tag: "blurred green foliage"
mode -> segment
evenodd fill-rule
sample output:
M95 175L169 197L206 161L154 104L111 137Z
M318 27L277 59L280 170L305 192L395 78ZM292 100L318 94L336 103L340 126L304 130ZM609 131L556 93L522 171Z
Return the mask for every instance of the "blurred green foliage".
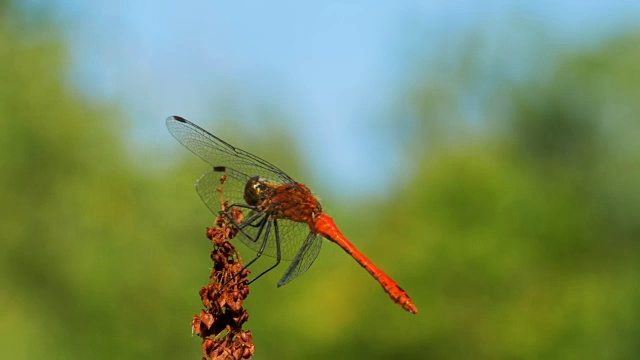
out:
M334 202L332 214L345 233L410 293L421 313L412 317L390 301L372 279L339 249L326 242L321 257L303 278L276 291L277 274L256 283L246 304L259 358L306 359L476 358L640 359L640 267L637 263L640 253L640 121L640 36L635 33L581 53L557 54L552 72L518 84L505 81L495 85L493 94L483 94L486 132L459 132L464 123L457 110L461 103L455 91L478 77L469 76L468 59L448 76L412 90L409 97L416 129L409 147L416 174L390 197L360 204ZM200 358L199 339L190 336L189 319L200 309L198 290L207 282L210 247L203 233L214 217L192 196L185 196L197 175L198 159L189 159L191 165L159 171L134 166L127 155L123 123L115 110L87 102L66 85L65 46L53 30L16 26L16 14L0 4L0 227L0 348L4 358Z

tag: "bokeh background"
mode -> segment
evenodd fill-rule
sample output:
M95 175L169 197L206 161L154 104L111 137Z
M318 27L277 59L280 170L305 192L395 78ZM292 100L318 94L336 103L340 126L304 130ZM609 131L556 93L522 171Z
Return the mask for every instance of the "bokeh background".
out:
M163 2L2 0L0 6L0 353L4 359L66 359L201 358L200 339L190 335L190 317L202 309L197 291L208 282L210 244L204 234L215 218L199 200L192 184L208 166L177 143L167 132L163 120L173 113L188 118L235 145L264 157L313 189L349 239L407 290L421 312L412 316L393 304L366 272L338 248L326 242L317 261L306 274L278 290L275 286L285 268L281 267L254 284L246 303L259 359L640 359L640 3L636 1L406 1L381 3L325 1L315 4L287 1L257 3L210 1ZM239 245L245 259L253 253Z

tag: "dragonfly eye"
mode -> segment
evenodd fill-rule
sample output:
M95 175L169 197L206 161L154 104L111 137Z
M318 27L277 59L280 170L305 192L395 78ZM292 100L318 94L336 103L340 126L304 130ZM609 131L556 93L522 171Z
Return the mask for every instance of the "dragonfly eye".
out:
M266 187L259 177L251 177L247 182L245 186L244 193L244 198L247 204L255 206L259 204L259 203L263 201L265 196L264 191Z

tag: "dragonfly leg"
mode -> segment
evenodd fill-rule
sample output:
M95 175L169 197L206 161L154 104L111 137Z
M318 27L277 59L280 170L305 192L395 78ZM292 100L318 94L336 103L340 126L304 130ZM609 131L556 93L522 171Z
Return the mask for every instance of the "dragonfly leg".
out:
M276 245L276 263L272 266L264 271L249 282L249 284L251 284L262 276L278 266L281 260L281 253L280 238L278 224L277 220L273 220L274 226L275 237ZM263 243L263 248L266 243L266 237L265 235L265 240Z
M261 246L257 253L255 257L244 266L234 277L245 270L252 264L260 258L265 250L272 224L272 223L276 222L266 218L262 222L267 222L266 228ZM257 277L249 282L249 284L254 281L265 273L273 268L273 267L262 273ZM256 238L260 238L259 237L264 226L263 224ZM279 251L279 245L278 248L278 263L280 258ZM278 232L276 231L276 239ZM274 226L277 230L277 225Z
M253 210L257 210L257 206L250 205L241 203L232 203L234 204L230 204L227 208L227 210L220 210L223 212L227 212L233 207L238 207L247 208Z
M248 225L255 228L264 226L265 220L266 222L267 216L263 213L258 213L252 216L252 217L241 223L237 223L229 213L224 211L220 211L220 213L226 215L230 222L232 226L239 230L241 232L249 239L254 242L258 241L261 233L262 229L260 229L257 236L253 237L246 233L244 230ZM264 218L254 225L254 221L261 217Z
M266 223L266 229L264 235L263 241L261 246L255 257L244 266L228 280L223 283L218 291L219 293L223 288L240 274L251 265L260 258L263 253L266 246L268 240L268 236L271 228L272 221L268 221L266 216L261 222L261 227L258 232L256 238L259 238Z
M239 229L243 229L247 227L248 226L254 227L258 227L262 225L262 220L259 222L255 224L254 223L255 220L261 217L265 217L266 218L265 214L261 213L257 213L250 218L242 222L242 224L237 224L232 221L232 225L237 228ZM253 239L251 240L257 241L257 239Z

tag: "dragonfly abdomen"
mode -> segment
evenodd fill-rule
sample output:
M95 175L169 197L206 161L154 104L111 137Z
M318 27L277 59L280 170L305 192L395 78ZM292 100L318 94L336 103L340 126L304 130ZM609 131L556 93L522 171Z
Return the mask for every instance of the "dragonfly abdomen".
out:
M416 314L417 310L408 294L390 277L374 264L351 243L344 237L330 217L326 215L321 215L315 221L312 230L331 241L337 244L346 252L350 255L378 281L386 293L391 297L392 301L400 305L407 311Z

